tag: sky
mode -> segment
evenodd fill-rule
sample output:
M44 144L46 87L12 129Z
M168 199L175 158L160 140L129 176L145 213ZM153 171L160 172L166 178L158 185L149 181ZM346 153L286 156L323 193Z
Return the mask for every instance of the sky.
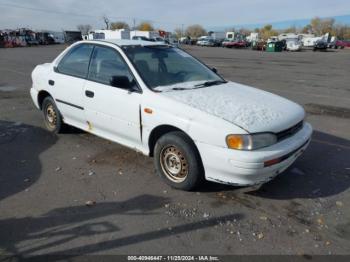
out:
M106 16L112 21L125 21L132 26L135 18L135 24L145 21L151 22L155 27L170 31L193 24L200 24L208 30L225 30L233 27L237 28L245 26L253 28L270 22L277 27L287 27L291 25L301 26L307 24L310 19L316 16L323 17L335 17L340 22L350 24L350 0L296 0L290 1L270 0L154 0L55 0L0 0L0 29L11 28L28 27L37 30L74 30L78 24L91 24L94 30L104 28L102 17Z

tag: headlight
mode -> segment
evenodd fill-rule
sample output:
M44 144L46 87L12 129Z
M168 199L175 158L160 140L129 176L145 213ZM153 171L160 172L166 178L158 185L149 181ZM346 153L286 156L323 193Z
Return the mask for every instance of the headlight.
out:
M226 137L226 141L228 148L232 149L243 150L253 150L269 146L274 144L278 141L275 135L271 133L259 133L261 134L241 135L229 135Z

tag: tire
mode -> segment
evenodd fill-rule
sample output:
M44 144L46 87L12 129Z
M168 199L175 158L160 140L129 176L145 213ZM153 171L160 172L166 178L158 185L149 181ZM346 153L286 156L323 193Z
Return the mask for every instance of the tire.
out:
M154 164L158 175L169 185L174 188L189 191L194 189L200 185L204 180L204 170L198 150L192 140L184 133L180 131L175 131L166 134L159 138L155 146L154 153Z
M63 133L66 127L67 126L63 123L63 119L52 97L48 96L43 100L42 107L42 111L43 113L45 126L50 132L58 134L59 133Z

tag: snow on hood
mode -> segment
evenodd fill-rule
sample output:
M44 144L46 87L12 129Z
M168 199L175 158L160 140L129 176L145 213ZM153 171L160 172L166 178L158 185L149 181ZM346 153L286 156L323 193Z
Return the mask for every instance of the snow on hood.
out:
M288 100L278 96L258 89L232 82L220 85L196 89L166 92L160 93L165 96L171 98L195 108L228 121L239 126L252 133L259 132L278 132L293 126L304 118L304 111L302 107Z

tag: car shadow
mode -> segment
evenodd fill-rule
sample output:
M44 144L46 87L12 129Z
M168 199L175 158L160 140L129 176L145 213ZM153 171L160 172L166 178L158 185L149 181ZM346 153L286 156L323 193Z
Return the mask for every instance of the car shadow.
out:
M6 252L9 256L14 255L22 257L20 258L31 256L35 254L74 255L85 254L99 252L148 241L168 237L175 234L179 234L214 226L222 222L235 219L240 221L244 216L241 214L232 214L225 216L212 218L175 226L170 231L167 225L162 228L158 228L154 230L137 234L128 234L116 223L111 221L110 216L114 216L117 222L119 216L126 216L131 219L132 216L140 216L136 219L142 219L146 216L154 215L158 215L165 203L169 203L170 198L151 195L140 195L124 201L114 202L103 202L91 207L85 206L79 206L67 207L55 209L43 215L36 217L12 218L0 220L0 245ZM102 237L101 241L90 244L84 244L80 246L70 246L68 243L74 240L83 238L96 237L105 233L112 234L113 238ZM55 247L66 244L60 251L52 251ZM50 261L55 260L55 256L50 256Z
M276 199L315 198L326 197L336 195L347 190L350 186L350 141L348 140L318 131L314 131L310 145L303 155L290 167L284 172L271 181L260 186L248 187L245 188L245 194L251 195L264 198ZM235 187L206 182L205 185L198 191L205 192L236 191L242 187Z
M1 187L0 194L0 201L26 189L36 182L39 178L41 173L41 164L38 156L57 142L57 136L41 128L25 124L0 120L0 183Z

